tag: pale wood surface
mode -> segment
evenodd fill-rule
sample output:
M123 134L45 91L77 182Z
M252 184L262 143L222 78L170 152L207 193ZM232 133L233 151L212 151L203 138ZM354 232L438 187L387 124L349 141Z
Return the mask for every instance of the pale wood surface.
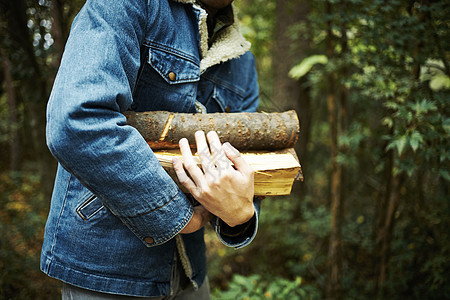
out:
M241 153L243 157L255 171L255 195L260 196L266 196L289 195L295 179L302 179L301 171L301 167L295 156L295 151L293 154L293 149L285 149L287 150L274 152L262 151L254 151ZM172 166L172 157L177 156L182 157L179 150L165 150L154 152L163 167L181 188L184 192L185 190L179 183ZM194 154L194 158L201 169L200 158Z

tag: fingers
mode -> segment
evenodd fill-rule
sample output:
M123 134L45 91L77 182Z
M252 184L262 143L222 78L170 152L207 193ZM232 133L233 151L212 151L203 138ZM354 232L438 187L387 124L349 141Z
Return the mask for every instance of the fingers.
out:
M233 163L237 170L244 174L249 175L253 174L253 169L245 160L241 155L239 151L230 144L231 143L225 142L222 147L226 155Z
M226 170L230 168L231 164L228 158L226 157L224 152L222 148L222 145L218 136L216 132L214 131L210 131L207 135L208 141L210 146L214 161L215 164L219 170Z
M180 158L176 157L172 158L172 163L177 176L179 181L191 194L195 191L196 191L196 186L195 184L189 177L186 173L184 169L183 164Z
M213 171L215 169L215 165L211 157L210 152L208 145L206 141L205 135L203 131L197 131L195 134L195 138L197 147L197 151L201 161L202 167L205 173Z
M197 131L195 134L196 141L198 152L202 165L204 171L211 173L217 170L220 171L226 170L230 168L231 164L229 160L226 156L222 148L222 145L218 136L215 131L210 131L207 135L207 142L203 131Z
M183 162L185 169L186 169L193 180L195 184L195 185L200 187L204 185L204 175L202 171L197 165L192 155L190 147L187 139L183 137L179 142L180 149L183 157L184 163Z

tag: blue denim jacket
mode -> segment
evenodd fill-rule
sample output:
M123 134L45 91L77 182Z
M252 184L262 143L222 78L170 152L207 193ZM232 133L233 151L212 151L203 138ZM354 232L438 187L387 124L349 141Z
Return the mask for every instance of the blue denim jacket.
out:
M162 110L177 112L196 112L196 104L200 103L210 112L224 112L255 111L258 104L258 88L253 57L242 40L237 39L235 57L218 56L206 47L203 34L205 11L192 3L183 3L170 0L118 0L114 1L88 0L74 21L48 105L47 126L47 141L49 148L59 163L45 234L41 258L41 270L47 274L70 284L97 291L138 296L158 296L170 294L170 280L174 254L178 251L188 276L195 287L201 286L206 274L205 247L202 230L192 234L179 235L180 230L188 223L193 213L193 205L163 169L151 150L138 132L127 124L123 112L131 109L137 111ZM247 245L257 232L257 214L246 231L232 237L222 234L221 221L217 219L212 222L221 241L228 246L237 248ZM217 48L226 50L225 38ZM259 205L255 200L255 206L259 213Z

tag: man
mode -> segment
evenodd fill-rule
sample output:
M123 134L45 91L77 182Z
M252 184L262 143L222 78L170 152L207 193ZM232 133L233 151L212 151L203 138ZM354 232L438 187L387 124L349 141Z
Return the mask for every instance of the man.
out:
M196 132L196 143L203 167L203 171L193 163L191 151L185 138L179 143L185 161L174 160L174 167L179 178L193 196L184 195L163 169L147 144L135 129L127 125L123 112L127 110L143 111L162 110L177 112L223 112L254 111L258 104L258 89L253 57L249 51L249 45L240 34L231 5L232 0L204 0L200 3L193 0L126 0L116 1L88 0L74 21L48 105L47 120L47 144L59 163L41 257L41 269L48 275L63 281L63 299L110 299L134 297L146 297L160 299L209 299L206 271L205 245L203 239L203 227L210 219L220 239L227 246L239 248L249 244L257 232L259 201L253 202L253 171L230 144L221 145L216 133Z

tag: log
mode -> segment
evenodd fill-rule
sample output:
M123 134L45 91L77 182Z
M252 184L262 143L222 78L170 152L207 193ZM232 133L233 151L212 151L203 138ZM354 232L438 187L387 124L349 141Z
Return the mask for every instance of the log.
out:
M163 111L145 112L126 112L127 124L136 128L141 134L153 150L170 149L178 149L178 141L184 137L188 139L192 148L195 148L195 140L194 135L197 130L202 130L206 133L210 131L216 131L222 143L228 142L240 151L249 150L259 150L272 151L294 147L298 139L299 131L299 123L296 111L292 110L280 113L222 113L200 114L176 113Z
M290 195L294 180L303 179L300 165L296 157L294 149L285 149L277 152L261 151L253 151L240 153L243 157L255 171L254 182L255 196L271 196ZM183 159L179 150L164 150L154 152L163 167L183 191L188 192L179 182L172 165L172 159L175 155ZM201 167L200 160L197 154L193 155L200 169Z

